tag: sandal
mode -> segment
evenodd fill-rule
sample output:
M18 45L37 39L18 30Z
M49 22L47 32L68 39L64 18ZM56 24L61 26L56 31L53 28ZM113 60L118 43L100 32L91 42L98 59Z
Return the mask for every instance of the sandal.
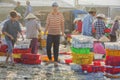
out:
M12 63L12 66L15 66L15 63Z
M53 62L51 60L47 62L46 61L45 65L48 65Z
M56 61L54 64L54 67L58 67L58 63Z

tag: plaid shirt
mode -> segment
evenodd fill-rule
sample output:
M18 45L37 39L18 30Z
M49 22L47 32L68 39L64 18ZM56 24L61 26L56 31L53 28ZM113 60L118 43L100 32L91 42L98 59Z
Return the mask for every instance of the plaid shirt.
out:
M103 36L105 27L105 24L103 20L99 19L97 19L94 24L94 28L96 29L96 35L99 35L99 37Z
M105 24L103 20L101 19L97 19L94 24L94 28L96 29L96 38L98 39L104 35Z

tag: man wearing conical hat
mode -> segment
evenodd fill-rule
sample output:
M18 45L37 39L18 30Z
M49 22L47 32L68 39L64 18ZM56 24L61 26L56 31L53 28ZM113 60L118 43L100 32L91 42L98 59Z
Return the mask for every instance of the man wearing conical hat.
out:
M38 39L38 32L40 32L40 26L41 26L39 22L36 20L38 19L34 14L30 13L29 13L25 19L26 19L26 25L25 23L26 29L26 38L29 39L33 39L31 41L30 48L33 50L31 51L33 54L37 54L38 50L38 45L37 47Z
M91 8L89 11L89 14L86 15L83 20L82 30L82 34L88 36L92 36L92 27L93 19L96 14L96 9L95 8Z

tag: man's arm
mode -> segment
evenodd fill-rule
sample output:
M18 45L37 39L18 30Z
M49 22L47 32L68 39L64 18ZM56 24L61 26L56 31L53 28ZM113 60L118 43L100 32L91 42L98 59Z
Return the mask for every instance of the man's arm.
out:
M3 32L3 34L9 37L13 40L14 40L13 36L6 32Z
M23 41L24 39L22 32L19 32L22 37Z
M20 23L18 23L18 32L22 37L23 41L24 39L21 28Z
M41 25L40 21L36 21L36 29L37 27L39 34L41 31Z
M64 18L62 13L62 17L61 20L62 18L61 23L61 27L62 35L65 36L64 31Z
M2 32L3 34L9 37L13 40L14 40L13 36L8 33L7 30L8 25L7 22L5 22L3 27Z
M46 24L44 34L45 35L48 30L49 24L50 24L49 19L49 13L47 17Z

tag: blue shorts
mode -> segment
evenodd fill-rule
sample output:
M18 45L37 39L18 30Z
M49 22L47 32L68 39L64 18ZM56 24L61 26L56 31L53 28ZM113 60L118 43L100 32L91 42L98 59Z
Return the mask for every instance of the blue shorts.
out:
M8 54L12 54L13 52L13 50L15 42L10 40L7 40L6 42L8 47L7 52Z

